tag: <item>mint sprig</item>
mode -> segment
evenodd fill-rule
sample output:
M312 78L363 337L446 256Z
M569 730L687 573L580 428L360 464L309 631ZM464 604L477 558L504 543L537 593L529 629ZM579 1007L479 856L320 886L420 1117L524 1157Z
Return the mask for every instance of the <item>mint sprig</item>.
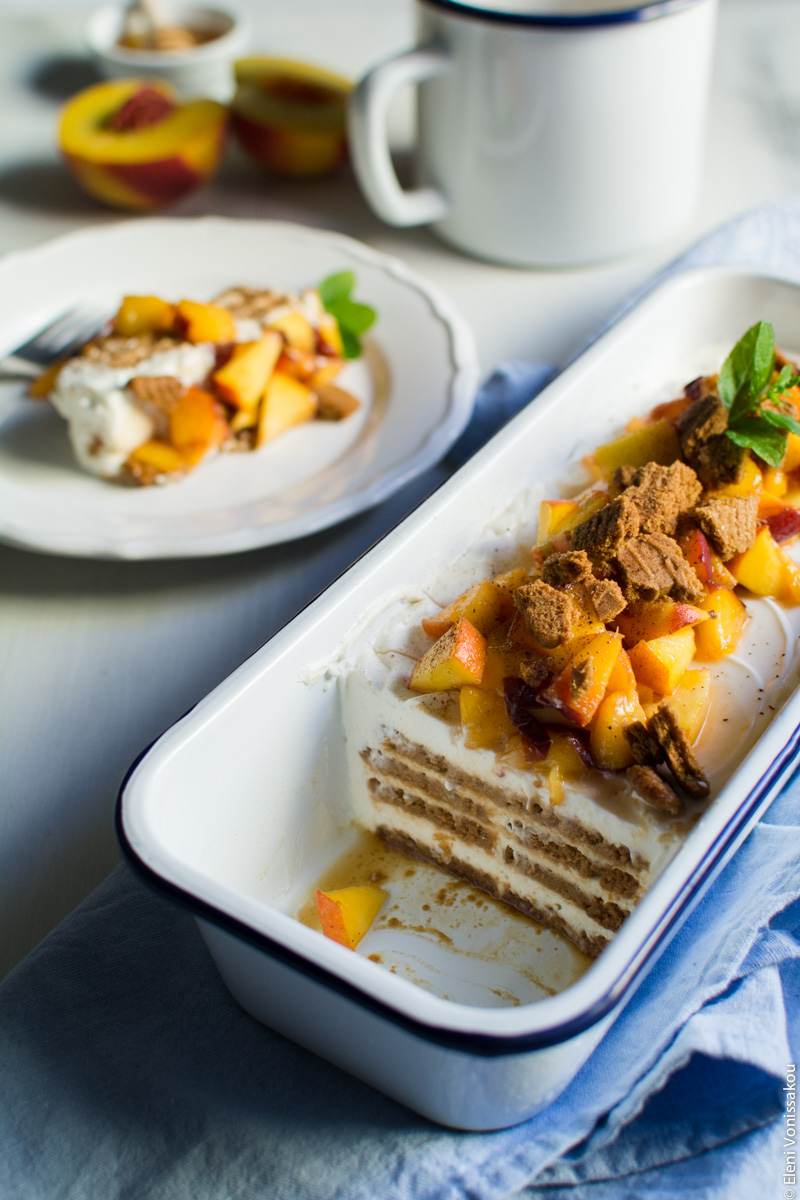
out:
M785 455L788 431L800 434L800 423L787 412L763 407L764 403L787 407L785 393L800 382L800 376L787 365L783 366L774 381L775 356L774 329L768 322L760 321L749 329L734 347L720 370L718 381L719 396L729 413L726 436L738 446L752 450L770 466L779 467Z
M324 308L337 320L342 340L344 357L348 359L358 358L362 353L360 337L374 324L377 317L376 311L368 305L356 301L351 298L356 282L355 272L347 270L326 277L318 286L318 292Z

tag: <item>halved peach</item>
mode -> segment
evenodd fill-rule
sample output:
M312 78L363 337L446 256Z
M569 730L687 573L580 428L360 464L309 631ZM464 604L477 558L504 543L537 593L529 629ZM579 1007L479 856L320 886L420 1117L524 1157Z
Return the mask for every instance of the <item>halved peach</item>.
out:
M282 336L276 331L267 330L259 340L240 344L235 347L228 362L213 374L213 381L220 398L239 409L251 409L256 407L275 368L283 346Z
M331 172L346 158L346 108L352 85L350 81L329 71L304 63L253 55L235 63L236 91L231 105L233 130L246 152L259 163L275 173L292 177L308 177Z
M707 589L707 594L701 605L712 618L696 628L696 654L700 660L717 661L735 650L748 619L748 615L744 604L731 588L714 586Z
M426 692L448 690L466 685L478 686L481 682L486 658L486 639L466 618L462 617L418 660L413 669L409 683L411 689Z
M317 409L317 397L311 389L300 381L275 370L269 378L262 398L255 444L260 446L274 440L291 428L305 423L313 418Z
M387 891L375 884L365 884L325 892L316 890L316 905L324 935L353 951L369 930L388 895Z
M62 109L57 139L66 162L81 186L92 196L113 207L147 211L173 202L205 182L217 170L224 147L228 116L225 107L209 99L178 103L169 85L157 81L115 80L96 84L78 93ZM163 115L152 123L119 130L112 127L114 118L133 97L146 90L169 102L161 107Z
M637 643L630 651L630 658L637 681L660 695L671 695L676 689L695 652L695 632L693 626L687 626L673 633Z

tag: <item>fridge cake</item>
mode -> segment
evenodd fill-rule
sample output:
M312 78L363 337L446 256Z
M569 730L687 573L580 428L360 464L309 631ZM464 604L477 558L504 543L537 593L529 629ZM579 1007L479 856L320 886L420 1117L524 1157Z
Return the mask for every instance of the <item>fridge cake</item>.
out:
M388 600L379 631L340 674L350 784L356 820L391 845L436 864L565 935L591 956L600 953L675 852L759 730L786 684L796 642L786 612L800 601L800 570L785 549L800 531L800 427L797 423L798 374L772 347L770 327L760 323L738 343L718 374L694 379L677 399L659 405L583 461L584 489L568 498L541 500L534 547L503 520L431 585Z

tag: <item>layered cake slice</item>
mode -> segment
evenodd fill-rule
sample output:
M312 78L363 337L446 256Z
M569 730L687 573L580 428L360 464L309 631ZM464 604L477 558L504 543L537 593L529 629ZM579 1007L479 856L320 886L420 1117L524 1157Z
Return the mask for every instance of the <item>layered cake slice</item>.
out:
M771 657L782 607L800 603L800 570L783 548L800 530L800 430L792 400L800 377L782 361L760 374L747 417L754 445L726 436L734 397L742 395L741 367L754 331L749 331L719 373L688 384L682 397L658 408L592 456L589 486L567 500L542 501L536 545L518 539L468 552L454 565L451 582L439 575L427 595L389 603L380 629L342 675L342 704L355 820L395 847L434 863L572 939L587 954L598 955L681 845L760 720L770 719L754 666L762 647ZM753 685L751 711L729 707ZM790 658L775 650L777 668L771 678L779 682ZM731 658L746 630L744 658Z

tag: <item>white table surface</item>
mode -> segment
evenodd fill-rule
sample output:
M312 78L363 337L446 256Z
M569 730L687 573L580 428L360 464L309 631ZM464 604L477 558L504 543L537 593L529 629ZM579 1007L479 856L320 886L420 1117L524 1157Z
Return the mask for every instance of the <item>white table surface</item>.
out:
M212 560L133 564L69 560L0 546L0 738L0 978L118 863L112 813L121 778L137 753L252 652L420 497L413 487L375 512L352 519L341 529L286 546ZM565 363L626 296L703 233L735 214L800 188L800 74L796 66L800 32L799 0L721 0L705 169L701 196L692 223L670 242L616 264L560 271L512 270L472 261L439 244L426 231L389 229L370 214L347 170L331 182L298 185L271 180L233 153L218 180L171 211L177 216L209 214L287 219L343 231L404 260L445 290L474 328L483 374L509 359ZM40 243L70 230L121 219L83 196L61 168L54 146L54 124L60 102L88 80L80 33L89 8L60 0L32 0L23 7L0 0L0 253ZM294 0L291 5L252 0L253 49L318 62L353 76L412 41L412 15L409 0ZM410 109L401 105L394 119L399 150L409 141Z

